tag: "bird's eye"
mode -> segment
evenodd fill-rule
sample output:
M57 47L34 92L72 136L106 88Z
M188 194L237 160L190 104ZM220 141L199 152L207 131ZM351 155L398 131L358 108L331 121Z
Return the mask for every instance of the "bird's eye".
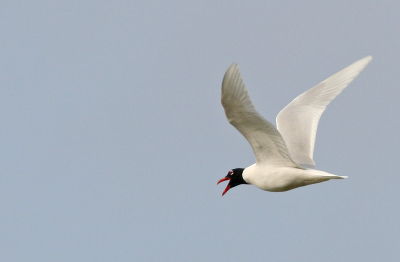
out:
M228 172L228 175L233 175L234 172L231 170Z

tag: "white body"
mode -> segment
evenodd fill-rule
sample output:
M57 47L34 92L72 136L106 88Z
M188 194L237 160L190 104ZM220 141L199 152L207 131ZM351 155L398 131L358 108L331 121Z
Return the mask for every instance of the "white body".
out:
M273 192L281 192L290 190L299 187L322 182L326 181L330 179L341 179L346 177L333 175L322 171L309 169L303 169L288 167L279 167L264 165L253 164L245 169L243 172L243 178L246 182L255 186L263 190Z
M249 142L255 155L256 163L243 170L242 177L248 183L254 185L263 190L274 192L281 192L304 186L329 180L347 178L343 176L338 176L314 169L315 165L313 154L317 128L320 117L328 104L362 71L372 58L370 56L358 61L325 80L296 98L283 109L277 116L277 128L261 116L254 108L240 74L237 64L232 64L225 74L222 86L221 100L228 120Z

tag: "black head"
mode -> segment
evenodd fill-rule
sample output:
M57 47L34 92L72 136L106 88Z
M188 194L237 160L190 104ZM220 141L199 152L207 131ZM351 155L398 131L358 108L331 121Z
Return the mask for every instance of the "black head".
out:
M218 181L217 185L221 182L228 180L229 180L229 182L226 188L222 194L222 196L230 189L238 185L243 184L248 184L243 178L242 174L244 169L242 168L237 168L229 171L225 178L222 179Z

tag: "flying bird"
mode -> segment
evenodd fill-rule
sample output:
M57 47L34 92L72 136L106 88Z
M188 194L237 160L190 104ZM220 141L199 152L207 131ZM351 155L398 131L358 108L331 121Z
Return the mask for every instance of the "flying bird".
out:
M327 105L351 83L373 58L368 56L350 65L297 97L291 102L276 116L276 127L257 112L248 94L247 88L244 84L237 64L233 63L226 72L222 84L221 100L228 121L247 139L255 155L256 163L246 168L236 168L229 171L225 178L220 179L217 184L228 180L229 182L222 194L222 197L229 189L242 184L251 184L263 190L273 192L283 192L299 187L322 182L332 179L340 179L347 178L347 176L339 176L315 169L315 163L313 159L313 154L317 128L319 120Z

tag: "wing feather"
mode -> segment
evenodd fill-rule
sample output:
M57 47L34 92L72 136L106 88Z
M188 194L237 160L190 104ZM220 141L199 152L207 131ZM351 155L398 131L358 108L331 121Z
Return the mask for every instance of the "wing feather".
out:
M356 62L335 74L297 97L282 110L276 118L277 128L282 136L293 159L303 167L311 168L315 168L315 163L313 159L313 154L317 128L319 120L327 105L350 84L367 65L372 59L371 55Z
M226 116L229 122L247 139L251 146L255 155L256 161L259 164L277 165L282 166L295 167L299 167L297 163L291 158L289 152L281 135L275 127L257 112L249 96L246 88L244 84L237 64L233 63L227 71L223 79L221 101L224 108Z

